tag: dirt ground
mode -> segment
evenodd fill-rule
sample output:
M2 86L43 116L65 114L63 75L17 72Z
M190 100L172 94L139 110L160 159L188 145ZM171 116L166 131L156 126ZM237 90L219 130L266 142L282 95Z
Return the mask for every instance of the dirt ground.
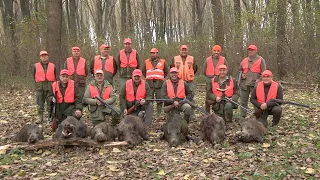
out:
M278 127L270 127L264 143L247 144L243 143L234 143L234 134L240 130L239 120L234 120L227 132L227 138L225 142L214 146L205 142L198 144L190 141L177 148L169 147L167 143L160 140L161 133L160 128L164 120L153 121L152 127L149 132L151 139L132 149L124 147L104 148L80 147L61 147L42 149L35 151L25 151L18 148L8 151L0 150L0 179L7 179L140 179L226 179L230 178L241 179L320 179L320 120L319 94L311 89L306 88L294 89L290 87L285 87L285 99L288 100L311 105L310 109L287 105L283 105L284 111ZM0 122L1 146L11 143L10 138L20 127L27 123L35 123L37 116L35 101L35 94L32 90L15 88L0 88ZM202 117L197 111L197 120L189 125L190 131L195 136L199 134L199 126ZM45 139L50 139L52 134L49 124L45 121L42 125L45 133ZM198 91L196 102L203 102L204 92ZM86 110L84 118L88 125L92 126ZM238 118L238 109L234 116Z

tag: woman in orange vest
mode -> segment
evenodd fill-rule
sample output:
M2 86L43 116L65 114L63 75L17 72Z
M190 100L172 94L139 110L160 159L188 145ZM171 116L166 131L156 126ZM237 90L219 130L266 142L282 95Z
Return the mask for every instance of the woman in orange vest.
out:
M58 119L58 123L60 123L69 116L73 116L76 118L80 119L82 115L82 99L78 90L74 83L74 81L69 79L69 71L66 69L64 69L60 71L59 81L55 81L50 89L49 93L47 98L48 102L51 102L56 103L56 118Z
M214 76L219 76L219 71L218 67L223 64L227 66L228 66L227 62L225 58L226 57L221 56L222 49L221 46L217 45L214 45L212 48L212 55L210 56L206 59L206 63L204 63L204 67L203 69L204 71L205 69L204 74L206 77L206 90L210 89L209 88L209 84L211 83L212 78L216 77ZM205 105L205 107L206 111L210 113L210 104L209 106L206 102ZM206 95L206 99L207 101L207 97Z
M188 55L188 46L186 45L181 45L180 48L180 54L174 57L172 61L172 63L170 67L176 67L179 71L179 75L178 73L179 78L185 81L189 86L190 87L193 94L193 96L195 96L195 92L194 81L195 75L198 69L197 63L196 62L193 56ZM192 121L193 120L195 119L194 112L194 108L192 108L191 117Z
M86 64L86 60L82 57L80 55L80 48L78 47L72 47L72 56L67 58L66 62L65 60L64 68L67 69L68 69L70 78L75 81L75 84L78 88L82 98L83 96L86 85L86 79L85 79L89 72Z
M152 96L158 99L162 98L161 97L161 88L165 78L167 76L168 70L168 66L165 59L160 59L158 55L158 49L154 48L153 47L150 51L150 58L146 60L145 61L142 68L142 72L145 77L146 77L146 81L148 84L150 88ZM162 102L157 102L157 112L156 119L160 118L163 104Z
M250 100L253 105L254 105L256 109L261 109L263 112L262 116L258 119L259 121L263 123L266 128L267 126L267 119L268 115L273 115L272 127L278 124L280 120L282 113L282 107L277 103L271 100L272 99L279 99L283 100L283 91L281 86L278 82L274 81L273 80L272 76L272 72L268 70L267 70L262 73L262 81L257 84L252 91Z
M90 63L90 71L93 76L94 74L94 72L98 70L103 70L104 72L104 79L108 81L112 86L113 84L113 77L116 75L117 71L117 65L115 60L114 57L109 55L109 52L110 46L103 44L100 47L100 55L96 55L92 61Z
M164 106L168 106L174 104L174 109L167 113L167 117L174 115L171 113L177 113L184 112L184 118L189 124L192 109L190 105L186 103L181 104L181 101L186 98L190 101L193 101L193 94L191 89L187 83L182 80L178 78L178 74L179 70L177 68L173 67L170 70L170 79L166 80L164 84L162 86L161 92L163 100L164 99L170 99L174 101L172 102L164 102Z
M253 89L255 85L260 79L261 73L266 70L266 65L265 61L261 56L257 55L257 47L254 45L249 45L248 48L248 57L244 58L240 64L239 70L239 74L238 81L240 78L240 82L238 82L240 90L240 103L243 107L248 108L248 104L249 96ZM242 108L240 110L240 114L241 118L245 118L247 113L247 111Z
M219 65L218 69L219 75L212 79L208 89L207 90L207 96L209 101L210 99L213 103L213 108L214 112L220 116L227 122L231 122L233 117L233 104L230 102L224 99L224 97L227 97L231 99L236 102L239 98L238 89L237 85L232 77L227 75L228 71L227 66L225 65Z
M43 120L44 104L46 100L46 98L48 94L52 84L56 79L56 77L58 77L57 71L55 66L53 63L49 62L49 57L47 51L40 51L40 62L35 63L32 70L33 75L35 82L36 96L36 100L39 119L39 122L42 122ZM49 105L48 101L47 103L47 107Z
M131 114L139 116L144 119L146 126L150 127L152 123L153 109L152 103L149 102L144 99L150 99L153 97L152 96L149 85L142 78L142 71L139 69L135 69L132 74L132 79L127 80L125 84L122 88L120 92L120 100L121 112L123 112L123 115Z
M104 102L112 106L115 102L116 100L116 96L114 92L114 90L112 86L108 81L104 80L104 74L103 70L99 69L95 71L94 80L88 85L84 94L83 101L84 103L89 105L88 109L91 115L91 119L94 126L102 122L106 121L105 115L106 116L107 115L112 117L112 125L114 126L119 123L120 115L118 114L114 111L107 107L98 100L94 98L96 97L94 96L98 96L104 100ZM120 110L116 107L113 106L114 109L119 112Z

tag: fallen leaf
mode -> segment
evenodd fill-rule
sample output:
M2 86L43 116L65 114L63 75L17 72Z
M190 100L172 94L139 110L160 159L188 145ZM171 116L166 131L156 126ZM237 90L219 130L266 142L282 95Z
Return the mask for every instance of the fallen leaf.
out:
M30 159L34 161L42 158L39 157L32 157L32 158Z
M104 155L104 149L102 147L99 151L99 155L102 155L100 156Z
M45 175L49 176L56 176L58 174L56 173L50 173Z
M3 145L5 146L0 146L0 154L6 154L7 150L10 146L11 145Z
M110 165L106 166L113 172L115 172L119 171L119 170L116 166Z
M29 159L25 156L21 156L20 160L21 159L23 161L27 161Z
M51 154L51 151L47 150L44 152L43 152L41 156L43 157Z
M188 180L190 175L191 174L187 174L184 176L184 180Z
M154 152L158 152L162 150L159 149L153 149Z
M0 120L0 124L8 124L8 121L4 120Z
M42 154L43 150L42 152L42 149L40 149L34 152L36 154Z
M157 174L160 175L165 175L166 174L162 168Z
M270 144L268 143L263 143L262 147L265 148L271 147L270 146Z
M315 172L316 171L312 168L307 168L305 172L307 174L314 174Z
M91 180L95 180L100 178L97 176L89 176Z
M122 152L117 148L113 148L112 152L117 153Z

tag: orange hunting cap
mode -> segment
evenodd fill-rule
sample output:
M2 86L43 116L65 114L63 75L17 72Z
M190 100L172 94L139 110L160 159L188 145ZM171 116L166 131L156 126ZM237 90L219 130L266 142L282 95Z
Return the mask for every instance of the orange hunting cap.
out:
M46 51L40 51L40 56L44 55L48 55L48 52Z
M228 69L226 65L222 64L223 65L219 65L218 69Z
M132 44L132 40L129 38L125 38L124 40L124 44L130 43L131 44Z
M60 75L69 75L69 71L67 69L63 69L60 71Z
M103 44L100 46L100 50L107 48L109 48L111 47L105 44Z
M188 46L186 45L182 45L181 44L180 49L188 49Z
M257 47L254 45L249 45L247 49L248 50L257 50Z
M152 48L150 51L150 53L158 53L158 49L156 48Z
M222 50L221 46L217 45L214 45L212 48L212 53L213 51L217 51L221 52Z
M135 76L140 76L141 77L142 75L142 71L139 69L135 69L132 74L133 78Z
M80 51L80 48L75 46L76 47L72 47L72 51L76 50Z
M172 67L170 70L170 73L174 72L178 72L178 69L176 67Z
M262 76L272 76L272 72L269 70L265 70L262 74Z

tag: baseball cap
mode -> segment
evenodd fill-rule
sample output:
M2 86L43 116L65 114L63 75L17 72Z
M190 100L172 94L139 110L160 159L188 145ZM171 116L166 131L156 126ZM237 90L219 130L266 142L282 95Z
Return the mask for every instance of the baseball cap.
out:
M212 48L212 53L213 51L217 51L221 52L222 50L221 46L217 45L214 45Z
M269 70L265 70L262 74L262 76L272 76L272 72Z
M60 75L69 75L69 71L67 69L63 69L60 71Z
M48 55L48 52L46 51L40 51L40 56L44 55Z
M110 48L110 46L105 44L103 44L100 46L100 50L107 48Z
M226 65L222 64L223 65L219 65L218 69L228 69Z
M142 76L142 73L140 69L135 69L132 74L132 76Z
M104 70L97 70L96 69L95 74L104 74L103 71Z
M257 50L257 47L254 45L249 45L247 49L250 50Z
M188 46L186 45L182 45L181 44L180 49L188 49Z
M150 51L150 53L158 53L158 49L156 48L152 48Z
M76 47L72 47L72 51L76 50L80 51L80 48L75 46Z
M176 67L172 67L170 70L170 74L172 72L178 72L178 69Z
M132 40L129 38L125 38L124 40L124 44L128 43L132 44Z

